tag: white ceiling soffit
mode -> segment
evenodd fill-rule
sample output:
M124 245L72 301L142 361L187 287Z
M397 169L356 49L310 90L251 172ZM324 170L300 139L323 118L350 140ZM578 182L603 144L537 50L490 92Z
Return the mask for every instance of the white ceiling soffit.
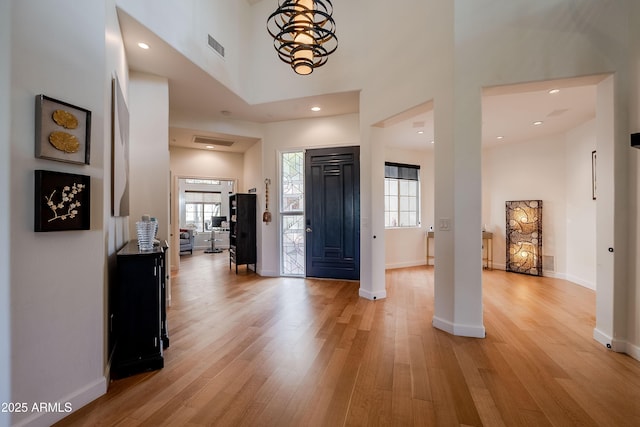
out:
M170 105L170 111L185 113L193 118L206 120L217 119L229 119L263 123L355 113L359 112L359 91L333 93L252 105L248 103L215 79L207 72L189 60L137 21L118 8L118 16L130 70L162 76L168 78ZM146 42L151 48L145 51L137 47L140 41ZM323 109L319 112L312 112L310 108L317 105ZM207 44L207 39L203 38L203 44Z
M575 78L490 87L485 88L482 93L482 143L484 148L501 144L514 143L543 138L567 131L595 117L596 85L604 79L607 75L595 75ZM433 116L433 102L429 101L374 124L385 129L386 146L417 150L424 150L434 146L431 141L435 142ZM548 93L553 89L558 89L559 93L553 94ZM537 121L543 121L541 125L532 125Z

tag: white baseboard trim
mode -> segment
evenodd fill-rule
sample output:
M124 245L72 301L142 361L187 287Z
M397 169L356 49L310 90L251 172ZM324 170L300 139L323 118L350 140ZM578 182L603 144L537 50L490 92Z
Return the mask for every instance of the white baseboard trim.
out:
M594 290L596 289L595 283L587 281L575 276L548 270L543 270L543 277L548 277L566 280L589 289ZM494 263L493 268L495 270L499 270L506 271L506 265L502 264Z
M82 407L106 393L107 389L107 381L106 377L102 377L71 394L64 397L56 402L47 402L49 409L42 412L34 412L27 418L20 421L14 425L14 427L31 426L49 426L61 420Z
M566 280L592 290L596 290L596 288L595 283L587 281L575 276L571 275L566 275L565 280Z
M432 320L432 325L436 328L444 331L453 335L458 336L477 338L486 338L486 331L484 326L462 325L453 323L443 319L434 316Z
M614 338L611 342L611 349L615 352L624 353L628 354L628 350L627 349L629 344L627 341Z
M640 361L640 346L637 346L631 343L627 342L626 345L626 349L625 353L632 357L633 358Z
M266 277L278 277L280 276L278 272L274 271L268 270L259 269L258 274L258 275Z
M359 289L359 296L370 300L375 300L382 299L386 298L386 290L376 291L371 291L364 289L361 286Z
M543 268L543 272L542 276L544 277L557 278L555 279L567 280L565 274L554 271L548 270L544 270Z
M426 265L426 261L424 260L413 260L415 261L411 261L396 263L386 264L384 269L394 269L411 267L422 266Z
M494 262L492 266L494 270L499 270L506 271L506 265L504 264Z
M613 351L620 353L624 353L635 359L640 361L640 347L625 340L617 339L610 336L597 329L594 329L593 338L604 346Z
M604 346L608 348L613 350L613 338L596 328L594 328L593 337L595 340Z

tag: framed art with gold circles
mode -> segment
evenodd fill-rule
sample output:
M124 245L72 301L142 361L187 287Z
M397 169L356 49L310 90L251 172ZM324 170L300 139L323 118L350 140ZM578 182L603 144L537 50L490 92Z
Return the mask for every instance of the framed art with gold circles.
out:
M90 164L90 145L91 111L41 94L36 96L35 121L35 157L45 159L78 164Z

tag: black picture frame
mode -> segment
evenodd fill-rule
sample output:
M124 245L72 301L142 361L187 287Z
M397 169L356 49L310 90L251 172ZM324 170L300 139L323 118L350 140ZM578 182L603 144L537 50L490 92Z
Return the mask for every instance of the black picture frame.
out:
M90 156L91 111L44 95L40 94L35 97L35 157L45 159L77 164L90 164Z
M34 232L42 232L76 230L90 230L90 176L43 170L35 170L34 213Z

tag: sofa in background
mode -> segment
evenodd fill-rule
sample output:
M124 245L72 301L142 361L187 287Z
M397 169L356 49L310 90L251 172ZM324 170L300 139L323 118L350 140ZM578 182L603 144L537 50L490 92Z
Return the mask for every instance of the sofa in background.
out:
M180 254L187 252L192 254L193 252L195 236L194 235L194 230L190 229L179 229L180 245Z

